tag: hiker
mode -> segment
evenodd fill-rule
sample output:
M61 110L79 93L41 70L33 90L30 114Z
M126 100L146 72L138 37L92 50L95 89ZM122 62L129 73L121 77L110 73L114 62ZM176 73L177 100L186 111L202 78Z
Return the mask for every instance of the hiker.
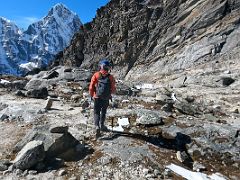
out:
M106 116L106 112L109 105L109 100L113 99L112 98L112 93L115 93L116 89L115 84L115 80L113 76L110 73L112 65L111 64L108 60L104 59L105 60L101 60L99 64L100 70L93 75L91 79L91 82L89 88L89 92L91 96L94 100L94 122L96 130L96 137L97 139L100 135L100 131L108 131L108 129L104 124Z

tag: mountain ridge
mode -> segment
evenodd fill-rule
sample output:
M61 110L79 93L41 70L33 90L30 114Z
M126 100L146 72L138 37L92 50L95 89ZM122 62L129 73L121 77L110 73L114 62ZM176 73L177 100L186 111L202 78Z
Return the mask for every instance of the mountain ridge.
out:
M136 80L140 78L147 80L150 78L148 75L156 74L159 79L166 74L177 72L205 63L212 63L221 59L225 53L227 54L235 48L239 48L238 43L238 38L232 38L233 34L238 34L240 11L240 4L237 0L228 1L214 0L200 1L189 0L179 1L175 0L165 1L161 0L157 1L152 0L148 1L118 0L112 0L105 6L98 9L97 14L93 21L84 25L84 33L80 36L76 36L72 43L68 48L64 50L64 55L58 57L57 62L69 64L81 64L81 67L96 69L99 60L103 58L108 58L114 62L115 67L114 71L119 77L123 78ZM73 53L73 49L77 49L84 54L83 58L76 57L77 53ZM85 43L83 47L78 44L85 38ZM157 70L161 66L161 71Z
M77 14L72 12L63 4L59 3L50 9L47 15L42 18L41 20L29 25L26 31L21 31L14 23L9 20L5 18L4 24L11 23L5 27L1 24L2 33L1 31L2 36L0 46L1 52L0 56L2 61L1 60L1 64L0 73L5 74L22 75L24 74L33 68L38 68L46 66L54 57L57 53L65 48L69 43L71 39L75 32L79 31L80 27L82 24ZM7 28L10 29L8 32Z

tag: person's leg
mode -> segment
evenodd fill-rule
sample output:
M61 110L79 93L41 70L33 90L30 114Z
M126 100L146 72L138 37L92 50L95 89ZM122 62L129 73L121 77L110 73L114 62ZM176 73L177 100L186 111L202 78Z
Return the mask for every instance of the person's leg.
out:
M100 119L100 126L102 130L107 130L106 126L104 125L106 117L107 109L109 105L109 100L101 100L102 104L101 112Z
M101 104L100 100L97 98L95 98L94 101L94 124L96 128L99 128L100 126L100 118Z

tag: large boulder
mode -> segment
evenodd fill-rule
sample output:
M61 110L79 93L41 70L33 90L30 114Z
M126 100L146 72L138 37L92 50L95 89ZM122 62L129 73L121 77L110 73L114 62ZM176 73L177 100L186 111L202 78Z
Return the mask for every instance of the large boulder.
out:
M64 156L60 156L70 149L74 148L77 144L79 144L78 140L73 137L67 130L68 128L65 126L59 126L43 125L45 126L41 126L35 127L27 134L25 136L21 141L16 144L14 148L14 152L18 152L19 151L29 142L35 140L44 142L43 143L44 149L46 152L46 156L51 158L56 157L60 157L64 159Z
M31 168L39 162L43 161L43 160L45 157L45 153L43 143L42 141L37 141L33 140L35 141L31 141L24 146L22 150L18 153L16 158L14 159L13 164L15 168L23 170Z
M47 98L48 94L48 91L46 87L41 87L43 88L39 88L28 90L26 94L27 96L33 98L37 98L41 99L42 97L42 99Z
M28 82L27 80L15 80L17 81L13 81L9 83L6 83L5 86L7 88L15 90L23 90Z

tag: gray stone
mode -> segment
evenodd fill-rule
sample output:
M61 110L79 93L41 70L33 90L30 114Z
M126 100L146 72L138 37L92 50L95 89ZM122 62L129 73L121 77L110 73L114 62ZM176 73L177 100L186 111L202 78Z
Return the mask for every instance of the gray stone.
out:
M23 171L20 169L16 169L15 172L17 176L19 176L23 174Z
M119 95L132 95L132 91L130 87L125 84L121 83L119 83L116 90L116 94Z
M28 175L28 170L27 169L23 172L22 176L23 174L24 177Z
M104 157L104 156L100 158L98 162L102 164L102 165L106 165L110 163L111 163L112 159L111 157Z
M30 175L36 175L38 172L35 170L29 170L28 173Z
M68 133L68 126L62 125L64 126L56 125L51 125L49 130L50 130L51 133L58 133L63 134Z
M15 93L16 97L17 96L25 97L26 95L23 91L19 90L18 89Z
M195 116L193 115L197 115L202 113L199 106L196 104L189 103L183 102L179 102L178 100L178 102L174 104L174 107L182 113L185 114Z
M0 120L5 120L9 118L9 116L5 114L1 114L0 112Z
M200 172L207 169L206 168L206 167L200 163L196 161L194 161L193 166L193 170L199 172Z
M46 105L45 105L44 109L49 110L51 109L53 102L54 101L50 98L49 97L46 101Z
M82 96L78 94L75 94L71 96L71 101L75 103L79 102L79 101L82 97Z
M46 75L41 78L45 79L50 79L55 78L59 76L59 73L54 70L50 71L49 71L45 74Z
M11 171L7 170L6 170L4 171L3 172L4 177L5 176L11 174Z
M8 166L5 164L1 162L0 163L0 171L4 171L8 169Z
M44 87L42 88L32 89L27 91L26 96L33 98L38 98L42 99L47 98L48 94L48 91L46 87Z
M138 111L138 119L137 117L136 122L137 124L148 125L158 125L163 123L163 119L160 115L160 113L157 113L152 111L142 110L143 111Z
M188 157L188 156L185 151L177 151L176 156L179 161L182 162L182 163L187 161Z
M17 81L13 81L10 83L5 84L5 87L13 90L23 90L25 87L28 81L26 80L15 80Z
M61 133L66 131L66 127L61 127L59 130L59 127L56 127L54 132L62 132L60 133L51 133L50 130L50 126L52 125L45 125L41 126L35 127L32 130L27 133L25 137L23 137L21 141L17 143L15 147L14 146L14 151L18 151L29 142L34 140L41 141L42 141L44 146L44 150L46 151L46 156L50 158L57 157L58 157L69 150L74 149L78 142L69 132L63 134Z
M59 171L58 175L61 176L65 176L63 175L67 174L66 170L63 169Z
M159 104L165 104L171 102L173 102L171 98L169 96L161 94L158 93L158 95L157 93L155 98L156 100Z
M13 165L17 168L23 170L28 169L32 167L45 158L45 153L43 143L42 141L32 141L28 143L23 147L23 148L17 155L13 162Z
M224 86L228 86L235 82L235 80L233 78L229 77L223 77L221 78L222 82L223 87Z

